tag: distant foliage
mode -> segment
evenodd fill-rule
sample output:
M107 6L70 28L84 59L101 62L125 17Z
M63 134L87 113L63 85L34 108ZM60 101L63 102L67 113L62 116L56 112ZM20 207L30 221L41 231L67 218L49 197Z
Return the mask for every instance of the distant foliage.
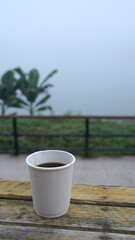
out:
M3 74L0 80L0 100L1 114L4 115L5 115L8 108L15 107L21 107L20 102L17 97L16 95L17 85L17 80L15 79L14 72L11 70ZM11 114L15 114L17 113L13 113Z
M46 103L51 96L48 92L48 88L53 87L53 85L52 84L48 84L47 82L51 77L57 73L56 69L54 70L43 79L42 82L39 82L39 73L37 69L33 69L29 72L25 74L21 68L17 68L12 70L8 71L1 77L0 82L0 98L1 114L4 115L9 107L23 108L27 110L30 115L33 115L38 114L43 111L48 110L46 109L52 110L52 106L46 105ZM17 96L17 90L21 90L21 97Z

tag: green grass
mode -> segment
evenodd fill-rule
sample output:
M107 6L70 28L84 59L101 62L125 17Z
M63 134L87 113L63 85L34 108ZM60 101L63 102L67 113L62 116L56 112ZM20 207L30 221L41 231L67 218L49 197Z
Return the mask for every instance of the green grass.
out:
M25 133L26 132L30 133L34 132L47 133L85 133L85 120L81 119L17 119L17 128L19 133L21 132ZM45 148L49 148L54 147L54 148L67 147L77 147L83 148L85 145L85 139L82 137L69 137L65 136L59 137L42 137L44 136L38 137L33 136L31 137L21 136L17 139L19 139L19 147L28 146L33 146ZM120 123L115 121L107 120L106 121L100 120L91 120L89 126L90 134L129 134L135 133L135 122L128 122ZM120 137L115 137L111 138L107 137L94 137L89 139L89 147L96 148L106 148L104 147L113 148L135 148L135 138L127 137L128 138ZM5 152L4 147L9 146L13 148L14 144L13 137L11 136L0 136L0 145L1 149L0 152ZM12 119L0 119L0 132L12 132ZM112 155L126 155L135 154L135 152L125 152L121 151L113 152L93 152L93 151L89 153L89 156ZM13 149L6 151L7 152L13 152ZM84 154L81 152L77 152L77 154ZM24 152L29 152L27 151L21 151Z

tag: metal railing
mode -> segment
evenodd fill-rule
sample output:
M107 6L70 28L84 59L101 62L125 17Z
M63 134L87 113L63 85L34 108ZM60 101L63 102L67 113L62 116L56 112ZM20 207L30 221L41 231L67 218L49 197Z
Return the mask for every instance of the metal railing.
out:
M74 151L84 151L86 157L90 151L99 151L103 152L108 151L114 152L113 151L131 152L135 152L135 148L129 148L131 147L123 148L118 148L98 147L92 148L94 147L89 147L90 145L91 138L98 137L110 138L115 137L131 137L135 138L135 133L131 134L112 134L108 133L104 134L96 134L90 133L90 120L95 119L101 119L122 120L135 120L135 116L0 116L0 118L7 119L12 119L12 125L13 131L11 132L0 132L1 137L2 136L13 136L14 141L14 145L13 147L9 146L0 147L0 150L3 149L7 150L12 149L14 149L14 155L18 155L21 150L31 150L52 149L56 149L57 148L52 147L43 147L23 146L19 146L18 141L19 137L22 136L34 136L38 137L42 136L47 137L72 137L81 137L85 138L84 146L80 147L64 147L62 146L58 148L58 146L57 149L65 150ZM17 121L17 120L21 118L28 119L84 119L85 127L85 129L84 133L42 133L38 132L34 133L22 132L18 132Z

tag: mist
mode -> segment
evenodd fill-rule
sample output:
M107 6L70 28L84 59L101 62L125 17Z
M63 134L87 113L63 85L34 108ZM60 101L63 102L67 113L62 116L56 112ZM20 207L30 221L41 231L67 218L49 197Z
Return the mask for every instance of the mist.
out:
M52 97L47 103L53 107L53 113L57 115L66 113L88 115L135 115L135 43L135 33L134 29L135 21L135 13L134 15L135 4L135 0L86 0L82 1L78 0L71 1L53 0L48 1L40 0L23 0L19 1L15 0L5 0L0 2L0 57L1 61L0 68L0 77L5 71L17 67L21 67L26 72L33 68L37 68L40 73L41 80L50 72L54 69L58 69L58 73L48 81L55 86L48 91Z

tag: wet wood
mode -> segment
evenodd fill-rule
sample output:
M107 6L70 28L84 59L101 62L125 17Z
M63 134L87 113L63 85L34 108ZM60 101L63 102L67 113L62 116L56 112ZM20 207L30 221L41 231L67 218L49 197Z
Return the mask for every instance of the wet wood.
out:
M32 201L18 200L12 200L0 199L0 224L7 224L11 223L14 225L22 225L28 226L41 227L50 226L54 228L67 229L73 230L94 231L109 232L114 233L127 234L132 233L130 234L135 234L135 208L107 206L90 205L80 204L71 204L68 212L63 216L58 218L52 219L46 219L37 215L34 211Z
M52 229L48 228L41 228L22 226L9 226L11 225L6 226L2 225L4 226L0 226L0 239L10 239L33 240L35 239L40 240L66 240L92 240L108 240L117 239L119 240L126 239L130 240L135 239L135 236L126 234L105 233L99 232L90 232L71 230Z

